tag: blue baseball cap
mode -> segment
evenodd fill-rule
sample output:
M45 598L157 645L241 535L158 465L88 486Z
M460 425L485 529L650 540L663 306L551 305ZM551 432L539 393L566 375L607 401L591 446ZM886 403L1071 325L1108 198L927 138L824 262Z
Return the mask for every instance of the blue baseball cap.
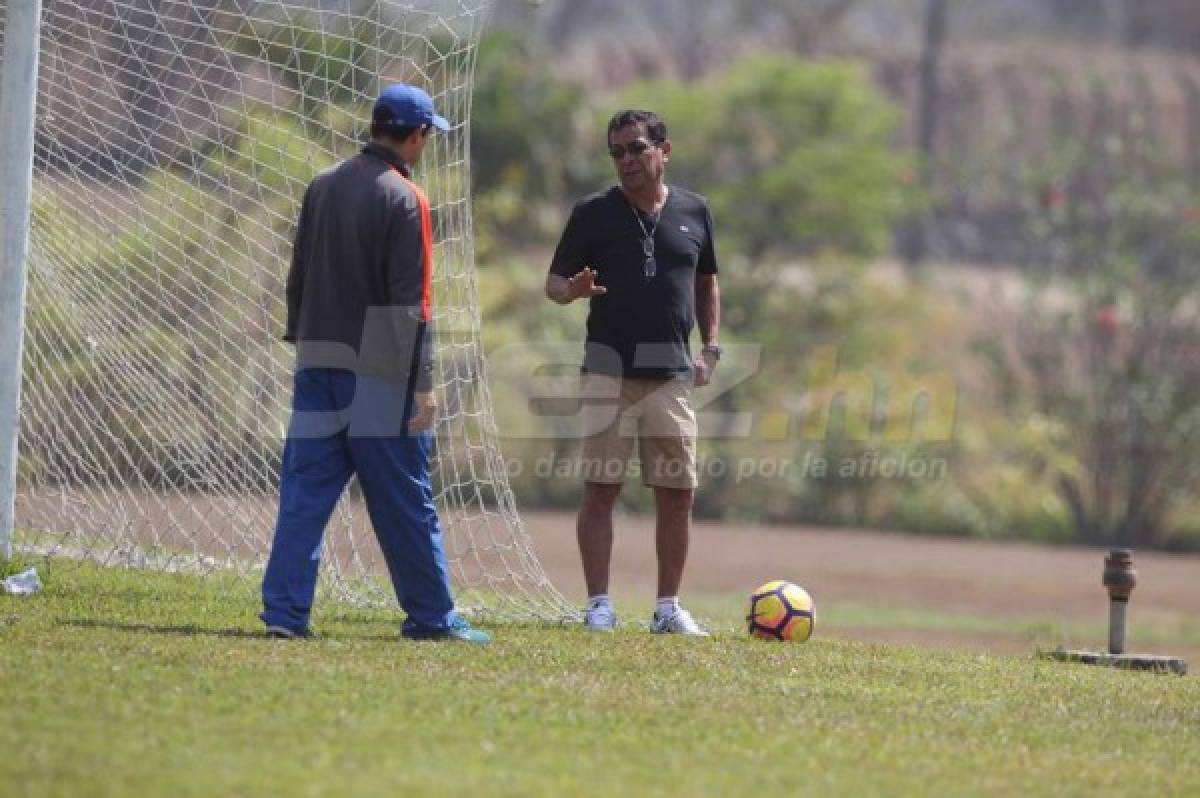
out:
M441 131L448 131L450 126L445 118L436 114L433 101L429 94L417 87L406 84L394 84L383 89L374 106L375 119L381 116L390 116L390 124L400 127L418 127L424 125L431 125Z

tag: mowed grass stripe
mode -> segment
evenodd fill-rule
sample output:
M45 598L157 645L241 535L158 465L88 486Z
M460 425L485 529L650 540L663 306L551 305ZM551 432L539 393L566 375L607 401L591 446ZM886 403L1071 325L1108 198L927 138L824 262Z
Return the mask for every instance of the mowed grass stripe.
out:
M801 647L758 642L730 632L708 641L655 637L632 625L614 635L592 635L574 628L492 627L498 641L488 648L400 642L393 613L323 607L320 641L292 643L259 638L252 590L227 591L197 577L72 565L50 568L45 593L30 598L0 597L0 675L8 701L0 733L0 794L25 795L467 795L740 795L759 790L840 794L1186 794L1200 793L1200 691L1195 678L1121 672L1015 658L1000 658L817 638Z

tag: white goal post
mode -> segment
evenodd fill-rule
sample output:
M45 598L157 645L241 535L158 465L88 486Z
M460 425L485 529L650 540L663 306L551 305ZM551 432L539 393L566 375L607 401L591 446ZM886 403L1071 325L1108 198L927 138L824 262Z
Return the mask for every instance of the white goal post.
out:
M269 547L277 501L279 456L290 391L291 349L282 343L283 289L298 203L313 174L362 147L372 101L382 85L403 80L428 89L453 128L432 141L417 177L430 195L435 221L435 321L439 406L434 483L459 604L504 618L562 620L576 613L547 579L516 510L499 447L480 335L470 211L469 124L475 53L489 0L0 0L4 62L4 239L0 300L27 305L5 305L0 327L0 455L11 449L20 368L19 460L0 459L0 535L13 528L13 548L24 555L98 560L106 564L237 575L232 583L253 587ZM331 522L323 558L322 589L359 604L393 604L365 511L352 485ZM22 212L19 184L27 185L32 164L33 193Z
M0 80L0 557L11 558L14 521L19 417L19 399L25 299L25 262L27 258L34 140L36 87L41 0L14 0L7 9L5 30L13 35L6 36Z

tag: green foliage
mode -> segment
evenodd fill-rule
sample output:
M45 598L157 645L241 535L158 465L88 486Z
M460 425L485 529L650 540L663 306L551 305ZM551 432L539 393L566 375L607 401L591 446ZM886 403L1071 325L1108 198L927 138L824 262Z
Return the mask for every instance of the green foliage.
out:
M786 56L762 56L741 61L723 73L696 84L664 82L634 86L622 92L622 104L653 109L665 117L673 147L669 168L670 179L709 197L725 252L743 252L756 267L769 251L803 254L829 249L864 257L881 253L889 241L892 225L913 199L904 181L911 170L911 156L897 152L893 144L899 120L897 109L875 88L861 66L838 62L813 63Z
M481 194L501 189L514 192L526 200L559 199L575 186L571 172L580 168L571 155L583 133L580 126L588 120L579 116L585 93L584 86L557 79L550 65L538 59L530 49L529 39L510 32L499 32L482 38L478 51L472 103L473 124L471 146L474 185Z
M514 34L499 33L485 38L480 48L474 96L472 150L477 215L484 237L520 244L553 238L561 213L547 214L545 206L567 207L576 195L612 182L612 165L605 154L604 129L613 109L629 106L653 108L667 119L673 146L668 179L706 195L712 202L723 253L743 253L755 267L771 252L791 256L829 250L861 256L878 254L885 249L893 223L916 199L908 182L912 158L894 148L899 112L876 90L861 67L837 62L813 64L791 57L757 57L737 63L727 73L693 84L665 80L626 88L616 97L587 100L583 87L555 78L552 68Z
M917 285L896 285L843 258L827 257L802 266L777 267L771 275L762 269L734 282L729 294L734 339L763 347L758 372L728 398L728 406L753 413L758 427L748 440L708 443L712 455L744 461L779 458L792 464L791 475L740 482L725 479L707 487L697 504L704 509L734 508L741 517L904 528L895 508L910 494L939 489L951 473L958 388L934 342L954 333L960 323L956 313L939 304L935 295ZM787 418L786 431L776 443L766 439L765 419L773 415Z
M275 22L244 20L242 29L229 36L226 47L273 66L285 87L296 91L291 101L298 121L313 134L328 128L313 123L326 122L350 108L354 110L334 130L362 130L367 127L371 104L380 87L379 76L418 83L430 79L421 70L437 70L431 81L456 86L458 76L470 67L470 50L463 47L458 35L449 28L427 31L424 37L410 36L408 30L387 19L392 10L379 7L367 14L364 7L361 18L342 12L306 10L291 11Z
M136 212L119 228L79 216L64 199L46 193L34 209L39 248L54 257L55 271L36 270L31 280L26 360L38 363L39 382L25 387L30 404L43 412L26 420L22 479L49 478L64 454L56 436L72 435L76 451L113 454L98 458L87 474L155 472L150 462L171 463L170 449L186 441L210 450L215 458L244 456L246 447L276 449L274 441L257 441L246 434L246 426L259 427L267 410L261 398L277 372L268 367L282 352L253 352L243 326L248 318L259 324L281 325L283 320L264 318L263 307L277 306L285 264L264 265L290 235L300 192L316 170L324 166L300 124L259 109L251 109L240 125L243 134L215 153L194 174L160 169L147 175L138 190ZM210 394L218 389L226 394L223 413L163 409L162 396L176 397L199 408L217 407ZM134 400L124 408L105 400L117 384ZM111 324L85 329L84 318L111 318ZM218 362L236 362L243 371L217 367ZM230 206L228 196L248 198ZM230 360L231 349L245 353Z
M297 101L300 105L301 119L314 119L326 105L350 102L374 87L374 70L378 65L378 40L380 33L375 22L366 19L353 27L348 20L331 30L313 13L300 12L283 24L253 26L247 21L245 30L230 38L231 48L257 59L263 59L280 69L287 86L298 90Z
M335 159L308 137L304 124L290 115L279 113L265 106L256 106L244 115L239 126L239 135L233 145L217 152L205 165L204 172L212 177L231 184L241 192L253 196L269 208L280 212L291 209L298 199L297 195L317 172L333 163ZM343 154L348 155L357 150L350 136L354 128L341 128L333 126L333 135L340 140ZM326 108L322 121L342 110L341 117L349 119L359 110L351 104L344 109L335 107Z
M915 489L898 495L890 518L899 528L954 536L1032 540L1051 543L1069 542L1073 537L1069 511L1058 492L1050 463L1069 468L1070 458L1061 443L1062 428L1036 416L1025 419L1025 423L1010 422L986 397L969 393L962 396L963 407L954 442L945 453L951 464L949 480L917 482Z
M588 121L584 86L558 79L551 64L532 51L528 38L509 32L499 32L483 37L478 50L472 104L471 158L475 221L483 260L493 256L492 244L508 246L543 242L558 234L559 208L568 203L571 194L582 189L580 175L587 175L588 160L581 154Z
M38 563L31 559L15 553L13 556L8 558L0 557L0 579L6 578L23 572L30 567L36 567Z
M1175 508L1189 504L1200 482L1200 415L1194 398L1200 394L1200 360L1195 343L1200 337L1200 297L1194 277L1200 264L1200 236L1188 221L1200 203L1195 192L1139 136L1113 136L1096 146L1073 150L1039 176L1048 189L1037 249L1048 269L1037 294L1031 296L1007 357L990 360L1002 383L1020 387L1009 410L1014 419L1032 413L1063 432L1056 439L1061 456L1050 458L1035 452L1033 462L1042 460L1072 518L1075 538L1091 543L1148 546L1171 545L1181 519Z

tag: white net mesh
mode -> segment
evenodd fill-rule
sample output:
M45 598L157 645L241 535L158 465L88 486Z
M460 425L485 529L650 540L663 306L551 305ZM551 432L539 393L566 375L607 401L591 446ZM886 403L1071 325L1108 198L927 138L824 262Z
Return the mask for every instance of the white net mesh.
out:
M104 562L230 574L250 586L268 551L277 503L278 461L290 390L291 348L282 343L283 289L296 213L306 184L318 170L359 150L372 102L381 85L401 80L426 87L454 129L432 140L416 178L428 192L435 216L435 311L440 407L434 480L460 606L481 608L503 617L561 619L573 612L546 579L518 517L498 447L480 342L468 197L468 127L474 54L487 0L310 0L303 2L228 0L44 0L15 544L22 551L100 559ZM328 529L323 585L345 599L390 605L383 564L353 484Z

